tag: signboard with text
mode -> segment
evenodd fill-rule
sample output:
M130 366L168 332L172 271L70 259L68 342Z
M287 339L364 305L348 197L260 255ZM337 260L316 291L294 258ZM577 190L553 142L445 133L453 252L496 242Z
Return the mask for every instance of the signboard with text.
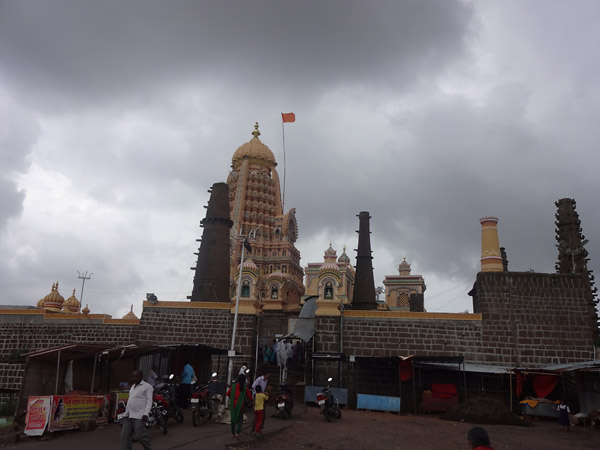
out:
M48 423L52 401L52 396L33 396L28 399L24 433L29 436L41 436L44 432Z

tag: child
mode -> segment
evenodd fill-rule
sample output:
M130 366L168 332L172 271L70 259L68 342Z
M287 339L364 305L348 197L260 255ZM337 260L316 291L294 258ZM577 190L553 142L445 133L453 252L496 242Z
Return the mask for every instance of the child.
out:
M565 404L565 402L562 398L557 408L559 412L559 416L558 421L561 426L564 427L565 431L569 431L570 425L570 410L569 406Z
M262 388L258 383L255 387L256 391L255 398L255 422L254 435L258 436L262 435L261 428L262 424L264 420L264 403L267 398L268 400L268 395L262 392Z

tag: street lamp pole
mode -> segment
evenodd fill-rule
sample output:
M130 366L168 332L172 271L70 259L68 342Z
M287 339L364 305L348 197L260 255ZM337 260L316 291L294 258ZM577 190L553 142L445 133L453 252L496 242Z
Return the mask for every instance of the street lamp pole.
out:
M237 289L233 328L230 349L228 353L229 362L228 366L227 385L231 385L234 361L235 353L235 345L240 299L242 281L243 267L246 246L248 243L249 239L254 239L257 231L260 227L260 226L250 231L247 235L242 235L238 236L242 243L242 247Z
M83 296L85 281L91 279L93 273L88 274L87 270L85 273L81 273L77 271L79 280L80 279L82 279L82 287L80 295L80 310L83 303Z

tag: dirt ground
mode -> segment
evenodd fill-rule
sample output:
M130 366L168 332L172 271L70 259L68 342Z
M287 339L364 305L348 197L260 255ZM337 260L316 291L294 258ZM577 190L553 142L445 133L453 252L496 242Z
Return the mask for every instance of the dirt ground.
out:
M437 416L401 416L389 413L342 410L342 419L327 423L317 407L297 405L291 419L285 420L269 417L265 426L265 437L257 440L251 432L251 420L242 429L240 443L231 436L230 426L212 422L196 427L192 426L188 411L184 411L186 417L183 424L171 423L167 434L162 434L155 428L149 430L153 450L244 449L271 450L290 450L307 449L332 450L393 449L414 450L467 449L466 434L472 424L442 420ZM600 430L574 427L567 433L553 420L536 420L531 427L504 425L483 425L490 435L493 447L497 450L581 450L600 449ZM7 442L0 444L0 448L8 450L61 450L70 449L103 450L120 448L120 427L115 423L106 427L87 432L73 431L50 434L49 439L29 438L16 443ZM134 444L133 450L143 449L139 444Z
M328 423L315 407L307 407L306 411L293 426L266 437L256 442L239 444L235 448L256 449L320 449L324 450L395 449L428 450L451 449L468 449L466 435L472 424L442 420L435 416L401 416L390 413L342 410L342 419ZM535 420L530 427L502 425L483 425L490 435L492 446L497 450L505 449L518 450L559 450L600 449L600 430L571 427L571 431L565 432L554 420Z

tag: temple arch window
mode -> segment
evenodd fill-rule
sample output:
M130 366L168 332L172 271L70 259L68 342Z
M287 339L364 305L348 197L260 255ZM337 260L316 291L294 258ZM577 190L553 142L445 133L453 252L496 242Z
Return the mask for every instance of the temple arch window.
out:
M271 288L271 299L277 299L278 297L278 287L275 285L274 284Z
M250 284L248 280L244 280L242 283L241 293L241 297L245 297L246 298L250 296Z
M324 294L324 298L329 299L333 299L333 286L331 282L327 282L325 285Z

